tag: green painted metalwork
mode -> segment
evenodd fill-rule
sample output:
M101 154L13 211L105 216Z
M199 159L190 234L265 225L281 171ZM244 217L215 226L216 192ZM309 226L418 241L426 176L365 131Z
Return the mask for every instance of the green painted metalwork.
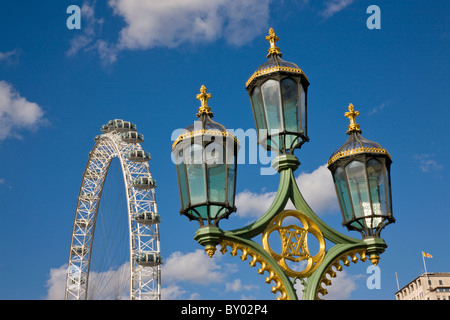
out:
M249 248L265 260L280 277L290 299L294 300L298 299L294 286L295 279L291 280L284 272L275 259L260 245L252 239L262 234L274 217L284 210L290 198L296 209L312 219L319 227L325 239L334 244L331 248L327 249L324 259L318 268L306 279L301 279L304 286L302 299L307 300L316 299L323 275L332 264L341 257L356 250L365 249L368 255L377 255L383 252L387 246L381 238L372 238L360 240L343 234L333 229L317 216L306 202L299 189L294 176L294 172L300 164L297 158L290 154L279 155L274 161L272 165L280 173L280 181L276 196L271 206L261 218L250 224L239 229L224 231L216 227L202 227L196 233L195 238L201 245L214 247L223 240L240 244Z

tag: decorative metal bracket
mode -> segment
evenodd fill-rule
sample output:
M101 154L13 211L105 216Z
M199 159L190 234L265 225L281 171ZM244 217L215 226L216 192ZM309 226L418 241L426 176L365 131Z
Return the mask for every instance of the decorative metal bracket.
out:
M278 157L274 160L272 165L280 174L280 182L276 196L271 206L261 218L246 226L235 230L224 231L216 227L203 227L197 230L195 238L212 257L217 243L222 245L221 253L225 253L227 246L231 247L231 253L234 257L240 249L242 253L241 260L245 260L251 255L250 266L254 266L258 261L261 265L258 273L270 272L265 282L276 282L271 292L282 294L278 299L298 299L293 283L297 279L301 279L304 286L302 299L307 300L320 299L318 295L328 293L322 284L327 285L331 284L331 280L327 276L335 276L337 271L343 270L340 261L346 265L358 261L356 254L360 254L360 260L365 262L367 254L373 263L378 262L378 256L387 247L383 239L377 238L371 238L360 240L345 235L333 229L320 219L307 204L298 187L293 173L300 163L294 155L286 154ZM276 253L269 245L268 238L272 232L278 232L281 240L281 253ZM309 250L306 239L309 234L317 238L319 245L318 253L312 256ZM306 261L306 268L301 271L295 271L287 264ZM282 221L288 217L295 218L300 221L300 225L294 224L283 226ZM289 199L294 205L296 210L284 210ZM262 246L251 239L262 234ZM325 239L334 244L328 251L325 247Z

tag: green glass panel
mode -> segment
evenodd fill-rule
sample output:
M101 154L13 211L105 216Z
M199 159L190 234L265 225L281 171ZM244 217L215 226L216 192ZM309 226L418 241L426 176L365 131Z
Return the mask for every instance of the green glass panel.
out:
M298 89L298 85L295 81L290 78L286 78L281 81L281 88L283 105L284 113L285 127L286 131L297 132L299 131L299 126L298 119L299 121Z
M264 118L261 92L259 88L260 87L255 87L253 90L251 98L252 104L253 107L257 130L264 129L266 129L266 126Z
M215 205L210 205L209 209L210 211L210 215L212 219L215 219L217 215L220 211L220 215L221 214L225 212L225 210L220 210L224 207Z
M233 163L229 163L228 166L228 179L227 184L228 182L227 191L227 199L230 206L234 206L235 194L235 181L236 169L236 165Z
M182 208L185 209L188 203L188 192L187 188L188 188L186 181L185 168L184 163L181 163L177 165L177 170L179 182L181 197L182 204Z
M182 209L185 209L188 204L188 189L186 177L185 166L183 156L183 149L177 147L177 149L173 150L173 154L175 158L175 162L177 170L178 181L180 190L180 194L181 202Z
M203 147L197 144L194 144L186 148L185 155L185 160L187 172L189 189L191 205L195 205L206 201L206 192L205 173L204 164L202 160L203 156Z
M286 78L281 81L281 88L283 105L284 115L285 130L291 132L300 132L299 124L300 125L299 118L300 120L299 111L299 102L298 85L295 81L290 78ZM285 140L286 148L290 148L297 135L286 135Z
M367 162L367 171L371 198L373 211L375 215L387 215L388 206L386 194L386 184L384 172L384 168L383 164L379 161L375 159L372 159ZM374 218L374 226L376 226L381 222L381 218Z
M225 182L226 174L226 167L224 158L225 154L224 145L218 141L218 138L216 141L208 144L205 148L205 157L207 166L207 182L209 201L212 202L220 202L224 203L226 194L225 195L226 180Z
M352 213L352 209L351 205L349 192L347 186L346 178L344 170L339 166L334 173L334 177L338 198L341 205L344 221L346 222L351 220L353 215Z
M307 134L307 120L306 107L307 109L306 102L306 93L301 84L300 87L300 105L301 110L300 117L301 117L300 121L301 125L301 129L306 136Z
M207 175L208 179L208 187L209 201L214 202L220 202L225 203L225 191L226 183L225 178L226 172L226 168L225 164L221 165L215 165L213 166L209 165L207 171L208 171Z
M194 216L198 216L199 214L202 219L207 219L207 207L205 204L204 206L200 206L195 208L195 211L193 210L190 211L190 215L191 214Z
M362 162L357 161L353 161L347 165L345 170L347 175L348 182L350 190L350 195L352 200L354 213L356 218L371 217L372 214L371 207L369 199L369 194L368 187L366 179L366 175L365 166ZM371 218L367 218L365 222L368 223L365 225L370 227Z
M281 115L282 115L281 108L280 95L279 82L272 80L267 80L261 87L264 104L265 112L269 134L273 134L273 131L278 131L282 130L282 126Z

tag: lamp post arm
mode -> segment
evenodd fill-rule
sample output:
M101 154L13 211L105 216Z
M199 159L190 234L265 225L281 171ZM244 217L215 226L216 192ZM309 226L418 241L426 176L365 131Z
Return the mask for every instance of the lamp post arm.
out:
M361 241L354 238L343 234L333 229L317 216L306 202L300 191L294 176L294 170L298 167L299 163L296 157L292 155L283 155L274 160L274 166L280 173L280 180L278 190L275 198L272 204L264 215L254 222L241 228L224 232L228 234L245 238L250 239L257 235L262 233L266 227L275 216L284 209L289 199L291 200L297 210L301 211L313 220L319 227L323 233L325 238L334 243L358 243Z
M224 232L227 236L242 237L240 238L250 239L262 233L266 227L276 215L284 209L288 201L292 194L292 190L290 180L290 175L287 169L280 173L280 180L278 189L275 198L273 202L265 214L257 220L250 224L241 228Z
M292 170L284 170L289 174L291 194L291 199L296 209L302 212L314 221L318 225L324 236L328 240L336 244L345 243L357 244L361 242L361 240L345 235L337 231L331 227L318 217L310 207L305 200L299 189L294 176Z

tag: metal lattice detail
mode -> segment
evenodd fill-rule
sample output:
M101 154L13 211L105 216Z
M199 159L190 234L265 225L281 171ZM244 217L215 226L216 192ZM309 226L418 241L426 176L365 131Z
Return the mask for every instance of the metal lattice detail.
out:
M89 275L89 270L96 219L104 184L112 158L119 158L123 175L127 204L127 210L129 226L130 268L130 299L142 300L146 299L159 300L161 295L160 271L162 260L160 254L159 225L154 186L138 186L135 180L140 178L153 181L148 162L151 158L131 159L130 153L145 155L150 155L143 151L139 143L130 143L123 139L123 130L113 128L108 132L96 137L96 143L90 154L83 176L77 203L70 250L65 295L65 300L74 300L87 299L87 294Z

